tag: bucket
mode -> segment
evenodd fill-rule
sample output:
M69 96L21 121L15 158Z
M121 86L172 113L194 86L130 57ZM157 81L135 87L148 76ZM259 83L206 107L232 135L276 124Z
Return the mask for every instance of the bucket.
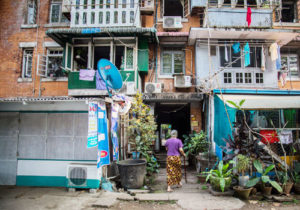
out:
M146 160L137 159L135 160L130 159L128 160L124 160L119 162L118 164L119 174L120 172L121 184L122 186L125 190L130 189L137 189L142 187L144 182L144 180L146 173Z

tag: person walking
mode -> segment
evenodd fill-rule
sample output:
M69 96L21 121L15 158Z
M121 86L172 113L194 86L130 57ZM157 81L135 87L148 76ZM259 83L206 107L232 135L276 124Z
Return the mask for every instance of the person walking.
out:
M167 152L167 183L168 187L166 191L171 192L173 191L171 187L171 186L175 185L179 185L179 187L182 187L181 178L182 178L181 167L181 162L180 155L181 153L184 157L186 156L183 150L183 145L181 140L177 138L178 134L177 130L172 130L171 133L171 138L167 140L165 145Z

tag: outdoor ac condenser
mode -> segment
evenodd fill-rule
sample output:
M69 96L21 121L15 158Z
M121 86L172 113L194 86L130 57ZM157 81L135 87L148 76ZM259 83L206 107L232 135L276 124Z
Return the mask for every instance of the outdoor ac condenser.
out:
M161 93L162 91L162 84L160 83L156 83L146 82L145 85L145 93L152 93L150 94L155 93Z
M191 76L177 75L176 74L174 81L174 86L177 88L188 88L192 86L191 80Z
M86 188L95 189L99 188L100 182L100 172L98 171L96 163L87 163L83 164L73 163L74 164L69 164L67 167L67 187L70 188Z
M163 28L166 29L180 29L182 28L181 17L182 16L164 16L163 19Z

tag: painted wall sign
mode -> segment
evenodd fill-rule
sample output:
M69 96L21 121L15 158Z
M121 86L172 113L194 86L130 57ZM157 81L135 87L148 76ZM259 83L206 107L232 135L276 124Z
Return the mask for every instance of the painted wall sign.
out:
M87 34L100 33L101 31L101 29L99 28L85 28L87 29L82 29L81 33L83 34Z
M109 145L108 131L106 110L105 103L98 103L98 144L97 163L97 168L100 168L101 166L108 165L110 164Z
M161 93L159 94L144 94L143 96L143 100L150 101L187 101L199 101L203 100L203 96L202 94L192 93Z
M89 148L97 146L98 142L97 138L98 126L98 117L97 119L98 107L97 102L89 102L88 119L88 135L87 144L87 148Z

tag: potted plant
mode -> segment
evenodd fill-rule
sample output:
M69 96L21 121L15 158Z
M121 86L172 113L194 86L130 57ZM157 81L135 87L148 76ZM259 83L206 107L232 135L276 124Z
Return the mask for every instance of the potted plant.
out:
M279 171L277 172L279 179L279 181L282 187L283 193L287 195L291 193L290 192L294 184L291 180L289 175L287 171Z
M240 154L236 157L237 159L237 170L239 174L238 178L239 182L239 186L234 186L233 188L237 194L239 198L243 199L244 200L248 200L250 194L253 188L251 187L246 187L246 185L249 180L249 176L247 174L245 177L245 171L249 169L249 166L251 161L252 160L248 157L244 155Z
M140 188L143 184L143 183L147 170L155 172L156 164L154 167L154 160L150 154L152 150L151 148L153 141L156 137L155 133L157 126L153 114L150 113L150 108L142 102L142 94L137 93L133 101L129 114L129 124L127 132L129 138L129 142L133 149L135 150L136 154L140 153L145 159L139 160L140 159L130 160L123 160L118 163L120 174L121 179L121 183L124 188Z
M207 137L205 133L202 130L198 133L194 132L194 133L187 136L188 135L184 135L184 146L183 148L187 156L191 157L191 159L196 159L196 161L201 161L200 162L200 165L203 169L207 164L208 166L208 152L210 143L209 142L206 137ZM197 169L198 173L200 170L199 166ZM197 168L198 163L196 162L196 166Z
M295 172L294 172L293 176L294 184L294 189L296 194L300 194L300 177L299 173Z
M269 172L273 170L275 166L274 164L270 165L264 170L264 169L260 161L258 160L254 160L253 164L257 171L257 172L261 174L261 176L260 177L256 177L252 179L249 180L246 185L248 187L252 187L258 183L261 182L262 184L262 190L264 195L271 195L272 187L274 187L278 192L282 193L282 189L279 184L275 181L271 180L269 176L268 175Z
M245 187L247 182L249 181L249 176L247 175L245 175L245 170L246 172L249 168L251 160L250 158L244 155L240 154L237 157L237 169L239 174L240 172L239 179L239 185L243 187Z
M232 172L233 168L231 168L229 169L230 164L232 164L235 162L233 161L229 161L228 163L224 164L223 165L223 161L220 161L218 165L218 168L214 170L212 169L208 172L203 172L203 174L207 174L206 181L206 182L209 180L213 190L223 192L228 190L231 184L232 178Z

